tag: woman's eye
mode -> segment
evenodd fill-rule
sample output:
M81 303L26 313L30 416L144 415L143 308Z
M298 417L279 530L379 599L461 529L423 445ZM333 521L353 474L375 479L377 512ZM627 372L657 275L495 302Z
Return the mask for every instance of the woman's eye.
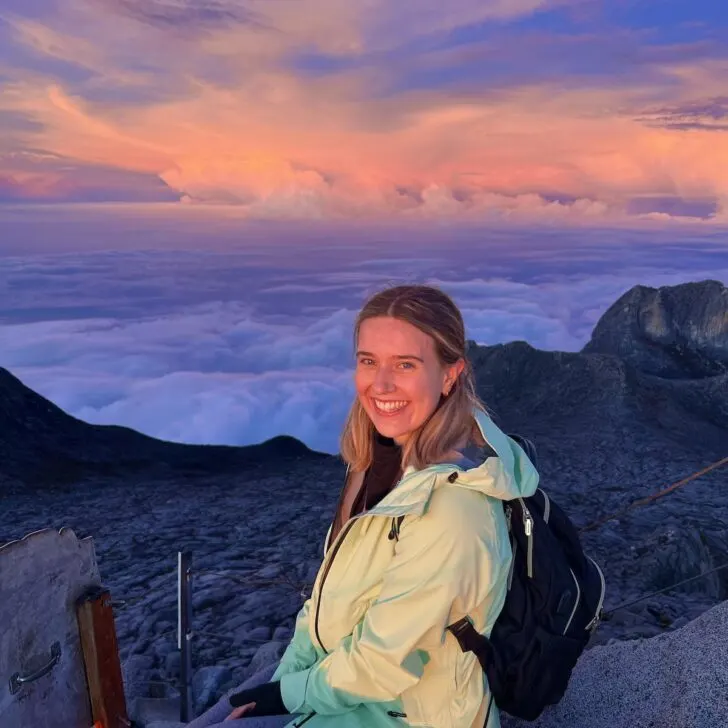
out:
M414 365L410 362L401 362L400 366L401 365L404 368L414 368Z

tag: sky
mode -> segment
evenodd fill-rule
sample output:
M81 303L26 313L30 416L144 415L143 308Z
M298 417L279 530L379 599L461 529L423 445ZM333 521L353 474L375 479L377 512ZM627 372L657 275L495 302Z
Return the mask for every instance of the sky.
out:
M376 0L5 0L0 8L0 203L140 203L235 206L249 219L424 220L608 222L649 219L666 224L687 219L720 225L728 219L728 4L714 0L467 0L394 2Z

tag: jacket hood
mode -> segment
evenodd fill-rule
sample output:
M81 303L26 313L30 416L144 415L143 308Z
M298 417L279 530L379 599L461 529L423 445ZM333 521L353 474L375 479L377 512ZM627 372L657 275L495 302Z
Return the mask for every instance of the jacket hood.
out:
M482 462L473 462L464 457L462 460L435 464L417 471L412 465L406 468L400 481L380 503L369 511L370 515L400 516L409 513L422 514L438 479L457 471L458 476L453 485L477 491L494 498L506 500L532 496L538 487L539 473L522 448L499 428L482 409L474 408L473 416L485 441L498 457L486 457Z

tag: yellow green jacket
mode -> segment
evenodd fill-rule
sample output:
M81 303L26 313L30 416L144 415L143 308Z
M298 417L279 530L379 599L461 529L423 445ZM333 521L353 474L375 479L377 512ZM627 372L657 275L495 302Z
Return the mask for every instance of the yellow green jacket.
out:
M409 726L436 728L482 728L490 696L485 676L473 653L464 653L446 627L467 615L481 634L489 635L504 603L512 554L501 501L533 495L539 482L538 472L518 444L502 432L480 408L473 414L486 441L498 454L469 470L453 464L438 464L418 470L408 466L399 482L375 507L348 520L332 544L328 544L311 595L297 616L294 635L271 679L280 680L283 701L289 712L300 714L288 725L310 728L390 728ZM388 537L398 516L404 516L398 538ZM499 728L499 715L493 707L487 728ZM457 470L457 478L447 478Z

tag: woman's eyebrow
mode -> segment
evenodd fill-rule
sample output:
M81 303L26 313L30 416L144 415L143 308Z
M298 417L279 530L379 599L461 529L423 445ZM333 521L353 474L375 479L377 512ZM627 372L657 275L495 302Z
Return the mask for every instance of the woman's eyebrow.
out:
M416 355L405 354L403 355L396 355L392 358L403 360L401 359L413 359L418 361L424 363L424 360L420 357ZM376 358L374 354L370 352L360 350L356 352L356 356L366 356Z

